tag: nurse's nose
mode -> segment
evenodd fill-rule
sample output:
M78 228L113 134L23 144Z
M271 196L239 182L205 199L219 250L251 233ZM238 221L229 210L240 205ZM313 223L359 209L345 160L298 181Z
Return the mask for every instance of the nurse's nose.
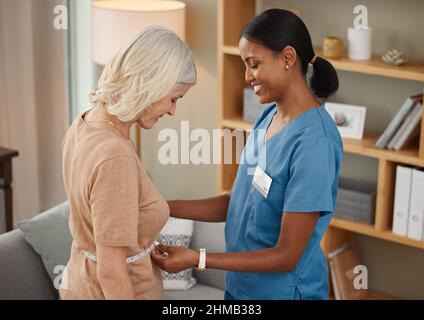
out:
M245 81L250 84L251 83L255 80L255 79L252 72L249 68L246 68L245 75Z

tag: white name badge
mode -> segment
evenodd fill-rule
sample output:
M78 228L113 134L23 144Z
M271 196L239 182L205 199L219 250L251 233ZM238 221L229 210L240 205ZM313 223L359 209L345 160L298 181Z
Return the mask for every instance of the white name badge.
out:
M267 175L262 169L257 166L255 172L252 184L266 199L268 194L272 182L272 178Z

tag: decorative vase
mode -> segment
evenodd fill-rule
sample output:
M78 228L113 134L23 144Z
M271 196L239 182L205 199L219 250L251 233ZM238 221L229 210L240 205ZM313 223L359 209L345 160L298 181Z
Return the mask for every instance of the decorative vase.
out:
M338 37L329 36L325 38L323 42L323 54L324 58L331 58L335 59L340 58L343 56L343 41L342 39Z
M367 27L359 28L354 28L350 27L347 32L348 46L348 58L355 60L366 60L371 59L372 55L372 29Z

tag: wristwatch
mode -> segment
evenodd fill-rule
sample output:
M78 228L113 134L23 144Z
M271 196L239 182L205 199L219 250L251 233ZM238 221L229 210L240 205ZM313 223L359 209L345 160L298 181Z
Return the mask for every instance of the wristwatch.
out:
M199 252L200 254L199 259L199 263L197 268L195 269L198 271L205 271L206 269L206 249L204 248L200 248Z

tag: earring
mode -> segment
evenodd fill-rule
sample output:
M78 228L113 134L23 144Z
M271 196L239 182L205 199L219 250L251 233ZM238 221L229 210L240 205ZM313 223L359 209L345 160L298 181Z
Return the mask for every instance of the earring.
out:
M289 68L289 66L287 64L285 67L285 70L288 70Z

